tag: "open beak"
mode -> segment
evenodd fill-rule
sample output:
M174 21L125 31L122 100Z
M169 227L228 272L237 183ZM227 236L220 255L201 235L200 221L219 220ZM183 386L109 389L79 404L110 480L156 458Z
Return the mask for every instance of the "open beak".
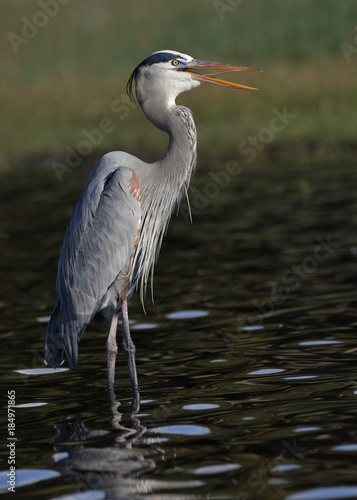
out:
M228 64L223 64L215 62L205 61L194 59L186 65L186 67L179 70L190 73L191 77L194 79L204 83L208 83L246 90L258 90L255 88L246 86L230 82L220 79L212 77L213 75L237 71L261 71L243 66L239 66ZM191 70L196 69L204 69L206 68L223 70L217 73L212 73L209 75L200 74Z

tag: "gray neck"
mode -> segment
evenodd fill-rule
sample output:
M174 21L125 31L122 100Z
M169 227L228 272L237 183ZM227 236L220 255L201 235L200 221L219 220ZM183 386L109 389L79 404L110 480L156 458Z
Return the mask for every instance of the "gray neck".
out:
M169 142L167 151L156 163L162 167L166 166L172 170L177 170L181 171L181 167L185 171L190 163L196 149L196 130L191 111L187 108L175 105L168 107L166 97L161 95L161 99L157 98L151 98L144 101L139 100L139 103L147 119L152 122L155 126L169 135Z
M196 141L197 139L196 130L191 111L183 106L175 106L168 110L167 117L170 118L164 122L167 127L165 131L169 136L169 142L167 150L163 156L155 163L163 169L170 169L171 173L170 177L172 178L172 174L177 175L179 184L186 181L186 175L191 176L194 167L196 156Z
M169 143L167 151L159 160L143 168L142 173L141 203L142 209L142 225L134 259L136 271L134 285L141 276L141 299L143 299L148 281L159 252L163 236L165 232L173 210L178 204L183 194L187 193L188 186L196 164L196 130L190 109L175 105L171 107L162 105L166 100L148 99L141 103L138 95L140 105L145 115L155 126L169 134Z
M140 105L147 119L152 122L155 126L169 135L169 142L167 150L161 158L154 163L150 169L150 175L154 174L155 182L164 190L169 189L171 193L176 192L176 196L180 197L181 188L188 184L196 163L196 142L197 134L191 111L187 108L175 105L171 106L167 105L168 100L164 94L159 95L151 93L143 99L140 93L137 97Z

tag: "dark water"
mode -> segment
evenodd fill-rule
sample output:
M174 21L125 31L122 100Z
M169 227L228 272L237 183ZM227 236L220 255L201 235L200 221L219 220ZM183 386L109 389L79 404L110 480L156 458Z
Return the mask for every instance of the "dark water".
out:
M1 491L7 493L11 457L16 459L15 499L234 499L320 500L357 498L357 349L356 320L357 292L357 170L352 160L243 166L242 171L229 179L224 174L214 180L209 172L224 172L226 163L218 161L197 172L192 202L194 225L186 224L185 217L173 217L155 274L155 307L148 297L146 317L136 296L130 306L133 338L136 344L141 403L132 403L128 376L122 352L118 354L116 392L117 401L110 401L106 388L105 340L107 327L89 327L81 343L78 371L45 369L42 359L45 324L52 307L57 258L66 225L88 169L84 166L58 181L52 172L32 166L3 175L1 179L1 377L2 394ZM7 427L8 393L15 394L15 426L14 436L9 436Z

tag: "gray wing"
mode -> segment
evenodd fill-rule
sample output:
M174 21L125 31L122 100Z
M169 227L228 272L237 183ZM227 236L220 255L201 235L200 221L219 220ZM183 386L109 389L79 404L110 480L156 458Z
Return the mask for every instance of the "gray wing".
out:
M103 158L94 168L89 177L74 211L65 235L59 262L56 287L56 304L47 329L45 361L55 367L59 366L66 358L71 369L76 369L78 354L78 343L87 325L103 305L103 301L110 286L122 275L128 271L128 262L133 249L141 214L138 193L138 179L131 168L110 166Z

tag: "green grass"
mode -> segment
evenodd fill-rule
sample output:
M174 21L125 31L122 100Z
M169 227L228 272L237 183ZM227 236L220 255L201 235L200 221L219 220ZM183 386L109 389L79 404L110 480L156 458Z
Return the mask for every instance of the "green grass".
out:
M104 135L96 149L101 151L116 149L147 152L147 156L159 154L167 140L145 120L139 111L130 109L126 119L111 109L111 103L125 93L125 84L135 65L152 52L164 48L173 48L200 58L246 65L263 69L263 73L233 75L233 80L259 87L259 92L240 92L207 85L180 97L179 101L194 110L201 148L213 148L213 154L234 149L250 136L258 136L270 123L274 109L286 109L298 117L273 137L271 143L328 144L355 143L357 54L352 52L350 64L346 60L339 45L344 42L354 47L357 21L357 3L353 0L338 2L334 0L300 0L296 2L280 0L244 0L234 8L227 0L167 2L163 0L126 2L112 0L94 1L69 0L27 43L19 44L17 54L8 39L10 31L21 36L25 18L32 22L42 10L38 2L24 1L3 1L0 7L1 60L0 75L0 104L2 110L0 124L0 153L6 158L16 155L46 154L64 157L66 145L76 148L83 137L82 131L97 128L104 117L113 122L113 132Z

